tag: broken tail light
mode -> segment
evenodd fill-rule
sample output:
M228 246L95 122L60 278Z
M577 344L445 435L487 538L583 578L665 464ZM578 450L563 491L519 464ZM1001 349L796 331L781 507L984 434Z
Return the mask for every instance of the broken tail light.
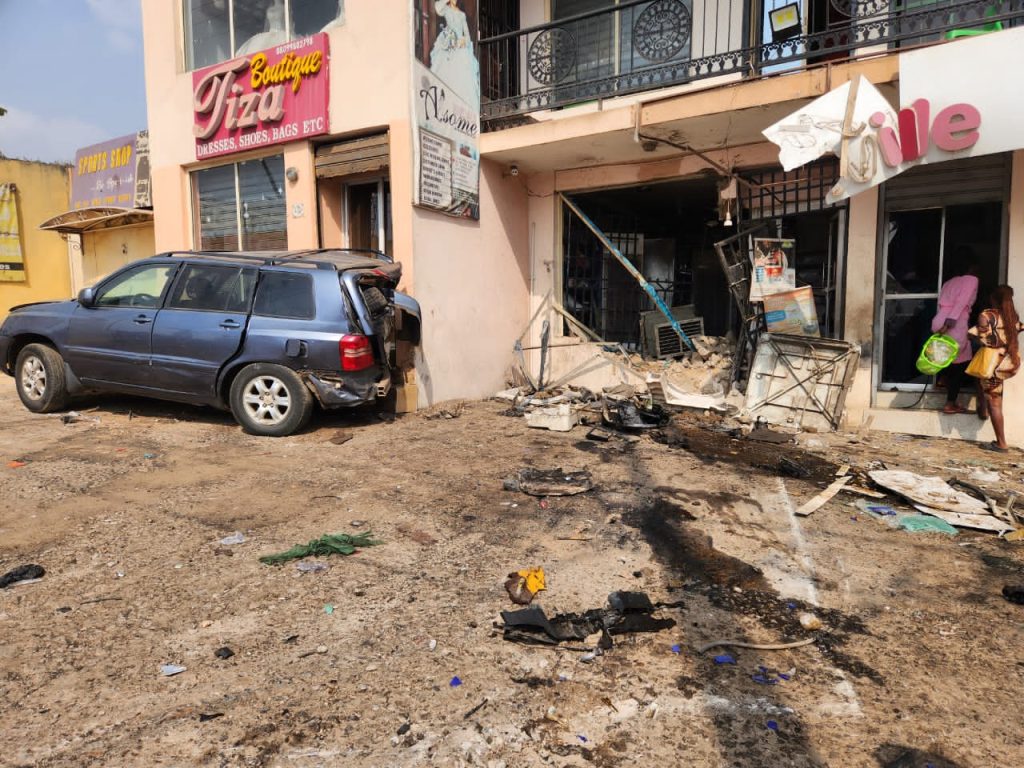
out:
M366 369L374 365L374 358L370 340L365 336L360 334L344 335L339 343L341 370L346 371L357 371Z

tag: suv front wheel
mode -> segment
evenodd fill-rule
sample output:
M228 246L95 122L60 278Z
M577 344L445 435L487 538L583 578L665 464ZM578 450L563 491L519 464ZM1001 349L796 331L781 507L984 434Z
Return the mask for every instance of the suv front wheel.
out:
M57 351L46 345L35 343L24 346L17 357L15 368L16 388L21 401L28 410L39 413L46 413L62 409L67 405L68 397L63 359Z
M234 417L248 434L276 437L290 435L306 425L312 413L313 397L294 370L265 362L246 366L234 379L230 392L230 405Z

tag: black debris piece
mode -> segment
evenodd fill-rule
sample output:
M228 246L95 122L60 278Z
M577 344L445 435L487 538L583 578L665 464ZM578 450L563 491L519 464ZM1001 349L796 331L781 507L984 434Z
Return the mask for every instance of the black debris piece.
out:
M601 635L598 647L606 651L613 646L612 636L640 632L656 632L673 627L677 624L672 618L656 618L651 614L657 609L644 592L613 592L608 599L609 608L593 609L580 613L562 614L548 618L541 607L535 606L515 611L503 611L501 615L504 622L504 639L525 644L555 645L567 641L580 641L600 631Z
M668 413L660 406L655 404L651 409L644 408L629 400L613 401L606 400L603 412L603 420L605 425L617 430L628 431L655 429L662 427L669 421Z
M15 583L42 578L46 572L44 568L37 564L26 564L15 567L0 577L0 588L5 588Z
M222 659L226 659L230 658L235 655L234 651L229 647L226 646L219 648L214 652L216 657Z
M224 716L224 713L220 712L215 712L213 713L201 713L199 716L199 722L205 722L219 718Z
M406 734L411 728L411 724L407 722L401 725L397 730L397 735L401 736Z
M1002 590L1002 596L1008 601L1020 605L1024 605L1024 585L1005 585Z
M587 439L594 441L607 442L612 438L613 433L605 429L598 427L593 427L586 435Z
M812 471L785 456L779 459L777 467L778 473L788 476L799 479L810 477Z
M757 427L747 435L747 439L759 442L773 444L780 444L793 442L793 435L777 431L764 427Z
M547 470L542 470L531 468L525 468L518 471L515 477L504 480L503 484L504 490L519 491L534 496L567 496L574 495L588 491L594 487L590 472L585 470L577 471L565 470L558 468Z

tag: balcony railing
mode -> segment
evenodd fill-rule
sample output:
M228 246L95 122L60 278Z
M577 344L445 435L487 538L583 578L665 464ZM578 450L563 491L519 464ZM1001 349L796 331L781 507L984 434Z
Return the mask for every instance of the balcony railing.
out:
M485 129L500 127L506 120L525 113L722 76L742 77L781 72L833 60L855 58L892 48L998 31L1024 23L1024 0L829 0L811 5L818 18L803 19L791 36L772 31L760 0L623 0L618 5L484 38L480 41L482 112Z

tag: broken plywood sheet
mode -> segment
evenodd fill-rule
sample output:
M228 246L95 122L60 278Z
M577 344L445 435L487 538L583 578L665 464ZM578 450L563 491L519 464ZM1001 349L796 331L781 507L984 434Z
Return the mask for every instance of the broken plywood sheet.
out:
M938 477L923 476L903 470L879 470L868 473L874 482L910 500L919 511L941 519L954 526L1000 533L1013 529L1012 525L992 514L987 503L954 488Z
M932 508L921 504L914 504L915 508L924 513L938 518L956 527L968 528L997 533L1014 530L1010 524L990 514L967 514Z

